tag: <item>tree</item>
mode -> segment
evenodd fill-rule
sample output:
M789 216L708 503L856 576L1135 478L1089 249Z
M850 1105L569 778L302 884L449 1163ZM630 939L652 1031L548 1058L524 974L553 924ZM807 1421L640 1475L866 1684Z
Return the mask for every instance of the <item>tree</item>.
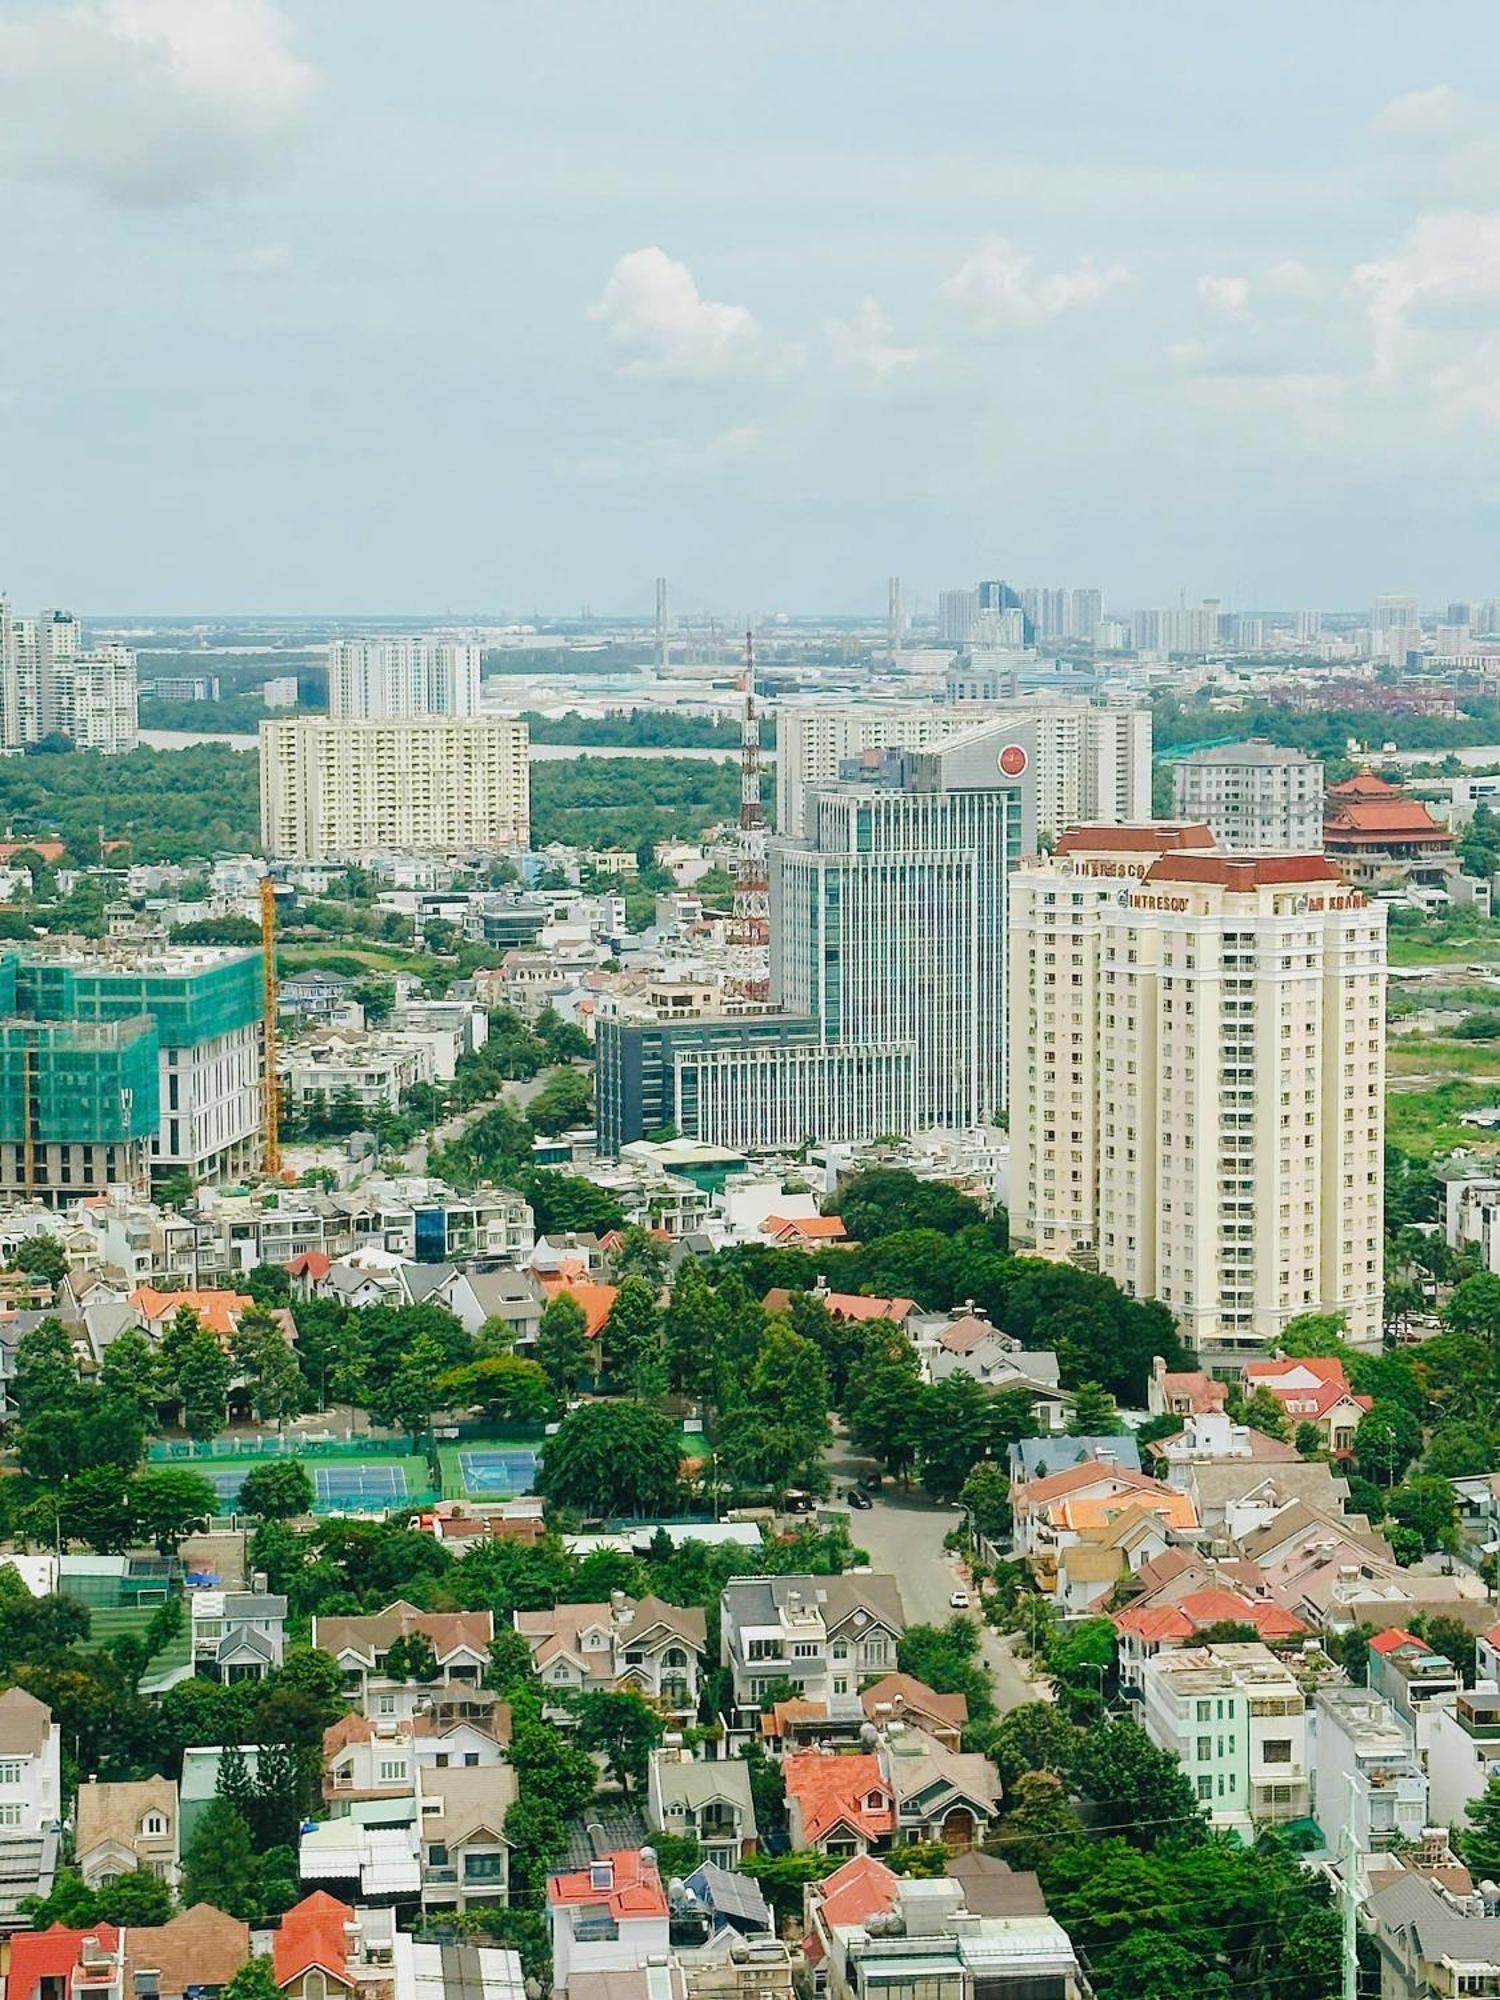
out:
M276 1981L271 1958L265 1954L255 1954L240 1966L220 1992L220 2000L281 2000L281 1990Z
M1007 1712L997 1724L987 1751L1001 1775L1007 1791L1012 1791L1026 1773L1048 1772L1063 1780L1070 1777L1082 1735L1050 1702L1039 1701L1021 1705Z
M900 1351L892 1350L870 1364L862 1383L851 1389L851 1406L847 1413L851 1440L858 1451L877 1457L888 1472L904 1476L916 1458L919 1439L917 1420L924 1387L915 1353L904 1342Z
M1291 1427L1285 1406L1267 1386L1259 1385L1245 1401L1244 1420L1248 1427L1271 1439L1281 1442L1291 1442Z
M961 1693L968 1699L970 1723L987 1721L995 1708L989 1676L978 1664L979 1634L973 1620L960 1614L941 1627L922 1624L909 1626L898 1643L898 1664L900 1672L912 1675L940 1693Z
M205 1528L219 1510L218 1496L212 1484L200 1474L180 1467L156 1467L138 1473L129 1483L128 1498L135 1517L135 1531L153 1541L162 1556L173 1555L186 1535Z
M1416 1633L1437 1653L1447 1658L1461 1675L1467 1685L1473 1685L1476 1669L1476 1638L1474 1633L1457 1618L1436 1613L1419 1612L1409 1622L1409 1628Z
M970 1376L955 1372L927 1388L920 1398L914 1414L919 1472L924 1489L936 1500L950 1503L957 1498L975 1465L985 1456L989 1437L991 1404L988 1392Z
M1459 1831L1457 1845L1461 1856L1476 1881L1500 1880L1500 1776L1491 1776L1482 1794L1466 1803L1465 1814L1469 1826Z
M287 1343L281 1323L265 1311L257 1309L244 1315L233 1338L233 1354L249 1389L257 1415L264 1422L282 1423L302 1410L307 1388L295 1354Z
M1451 1553L1457 1548L1457 1507L1453 1487L1447 1479L1419 1474L1392 1490L1387 1497L1387 1510L1389 1517L1417 1538L1420 1552L1429 1553L1441 1548Z
M1007 1787L1006 1814L986 1844L1014 1869L1023 1870L1043 1867L1058 1849L1084 1838L1083 1823L1068 1799L1065 1785L1054 1770L1023 1770Z
M589 1403L565 1416L555 1434L545 1441L537 1486L554 1505L573 1508L587 1516L645 1517L672 1511L679 1493L680 1451L676 1426L667 1418L639 1404Z
M552 1415L555 1401L542 1368L537 1362L506 1353L481 1359L454 1370L447 1371L437 1380L437 1393L446 1408L480 1407L487 1422L544 1420Z
M661 1317L652 1286L640 1277L628 1276L621 1281L601 1334L603 1370L619 1384L634 1386L638 1372L661 1362Z
M623 1225L624 1213L618 1198L609 1190L579 1176L552 1169L522 1169L509 1174L510 1183L523 1194L533 1209L538 1235L583 1231L604 1232Z
M29 1276L41 1279L55 1287L63 1283L68 1274L68 1258L61 1242L49 1234L39 1234L23 1238L10 1258L10 1268Z
M1500 1456L1500 1438L1489 1425L1475 1421L1456 1421L1438 1426L1432 1433L1423 1461L1424 1471L1450 1479L1478 1474L1488 1471Z
M64 1537L83 1541L98 1554L121 1554L127 1549L134 1534L135 1520L129 1493L116 1468L99 1465L81 1471L65 1486L59 1500L59 1524Z
M1304 1420L1297 1425L1293 1443L1298 1454L1305 1459L1313 1459L1321 1455L1325 1450L1324 1437L1315 1423Z
M675 1392L700 1397L710 1396L714 1386L717 1356L725 1338L725 1313L697 1258L686 1258L679 1268L663 1318L663 1332L669 1387Z
M959 1505L964 1508L975 1531L989 1541L998 1541L1011 1534L1012 1512L1009 1480L1000 1466L991 1462L974 1465L958 1496Z
M1310 1312L1293 1316L1284 1326L1277 1344L1283 1354L1290 1358L1340 1358L1345 1350L1346 1318L1342 1313Z
M635 1690L603 1690L583 1695L578 1704L578 1744L583 1750L604 1755L611 1775L624 1792L630 1793L632 1780L639 1786L645 1782L649 1754L661 1741L664 1726L659 1711Z
M1420 1422L1398 1403L1382 1401L1374 1403L1361 1419L1354 1433L1353 1444L1354 1459L1362 1474L1373 1481L1390 1486L1399 1478L1421 1449L1422 1433Z
M176 1385L181 1399L183 1424L191 1436L200 1440L212 1438L225 1429L225 1407L230 1381L229 1365L215 1337L207 1331L196 1331L187 1343L176 1366Z
M570 1293L561 1290L547 1305L541 1316L536 1347L536 1359L555 1395L565 1401L593 1371L594 1350L587 1336L587 1321L582 1307Z
M925 1180L904 1169L875 1168L848 1176L824 1204L824 1212L842 1216L851 1239L864 1245L904 1229L928 1228L952 1236L965 1227L985 1221L984 1211L978 1203L942 1182Z
M387 1649L385 1669L386 1677L395 1680L412 1680L429 1683L437 1679L440 1671L433 1644L423 1633L399 1634Z
M203 1808L183 1860L183 1901L187 1908L204 1902L244 1921L259 1921L260 1909L257 1859L244 1815L228 1799L217 1795Z
M1485 1340L1493 1352L1500 1337L1500 1277L1486 1270L1467 1278L1455 1288L1443 1313L1444 1325L1452 1331L1473 1334Z
M438 1384L446 1372L446 1357L440 1341L433 1334L423 1333L401 1354L399 1363L385 1386L371 1392L369 1406L376 1421L406 1430L415 1438L430 1428L432 1412L439 1402Z
M1142 1729L1132 1721L1114 1721L1084 1734L1075 1757L1073 1774L1077 1784L1094 1802L1105 1825L1142 1830L1135 1836L1142 1845L1154 1846L1164 1823L1169 1823L1177 1839L1201 1838L1206 1829L1190 1783L1175 1755L1158 1749Z
M100 1387L109 1396L118 1401L133 1404L142 1420L154 1426L155 1413L161 1398L160 1372L156 1351L142 1333L128 1327L115 1337L104 1350L99 1372Z
M1182 2000L1192 1994L1196 2000L1228 2000L1234 1988L1221 1971L1206 1967L1201 1956L1174 1938L1138 1929L1111 1949L1104 1961L1106 1989L1112 2000Z
M828 1857L816 1852L793 1851L779 1854L757 1853L739 1864L739 1872L752 1877L761 1887L779 1926L800 1916L804 1906L804 1891L807 1884L818 1881L831 1872L834 1864Z
M50 1314L22 1337L17 1346L10 1393L23 1420L30 1421L45 1414L73 1408L79 1387L77 1360L68 1335L60 1320Z
M1120 1425L1114 1396L1096 1382L1087 1381L1079 1383L1074 1391L1074 1407L1068 1433L1075 1437L1112 1436L1118 1433Z
M575 1068L559 1068L552 1071L535 1097L528 1103L526 1115L534 1131L545 1135L556 1134L589 1123L593 1113L593 1095L591 1082L587 1075Z
M637 1225L631 1225L622 1232L621 1241L611 1255L612 1272L617 1282L632 1275L647 1282L654 1298L666 1279L668 1264L668 1246L647 1230Z
M287 1459L255 1466L246 1475L239 1490L238 1511L266 1521L281 1521L311 1513L314 1496L312 1482L305 1468L298 1461Z

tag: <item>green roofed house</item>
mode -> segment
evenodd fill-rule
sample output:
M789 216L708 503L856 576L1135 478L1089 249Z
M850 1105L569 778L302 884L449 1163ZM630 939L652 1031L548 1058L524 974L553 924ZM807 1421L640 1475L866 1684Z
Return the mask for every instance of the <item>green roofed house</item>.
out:
M0 1194L18 1193L59 1204L119 1183L142 1185L151 1174L189 1173L195 1183L233 1180L254 1166L260 1142L263 997L260 951L57 940L0 954Z
M225 1752L225 1746L189 1746L184 1750L180 1795L180 1840L183 1853L190 1846L199 1818L216 1795L220 1765ZM253 1777L257 1773L260 1751L257 1745L242 1745L241 1752L247 1774Z

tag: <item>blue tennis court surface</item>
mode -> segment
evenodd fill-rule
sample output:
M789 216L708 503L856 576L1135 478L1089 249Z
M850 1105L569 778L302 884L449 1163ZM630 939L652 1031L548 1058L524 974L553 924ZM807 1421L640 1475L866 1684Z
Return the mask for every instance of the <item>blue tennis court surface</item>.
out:
M534 1483L538 1459L534 1449L461 1449L459 1457L465 1490L471 1494L491 1493L518 1494L528 1492Z
M375 1500L394 1501L404 1498L408 1491L405 1468L399 1464L319 1465L312 1468L315 1496L320 1501L340 1501L366 1498Z
M204 1478L213 1489L219 1501L232 1510L239 1497L240 1491L248 1469L243 1467L214 1468L210 1467L194 1467L200 1477Z

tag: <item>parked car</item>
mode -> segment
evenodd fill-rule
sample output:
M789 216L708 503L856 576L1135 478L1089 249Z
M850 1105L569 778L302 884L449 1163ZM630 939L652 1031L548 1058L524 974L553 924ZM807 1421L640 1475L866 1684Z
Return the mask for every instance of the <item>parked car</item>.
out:
M950 1593L949 1606L956 1610L964 1611L970 1609L970 1595L965 1589L957 1588Z
M857 1485L848 1490L846 1497L850 1506L855 1509L861 1511L870 1510L873 1504L869 1496Z

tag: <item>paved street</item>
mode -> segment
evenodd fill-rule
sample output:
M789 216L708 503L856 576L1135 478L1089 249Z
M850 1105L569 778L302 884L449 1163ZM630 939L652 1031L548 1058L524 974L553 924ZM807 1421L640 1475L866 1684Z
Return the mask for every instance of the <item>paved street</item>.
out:
M886 1483L869 1512L850 1511L851 1533L856 1545L868 1551L873 1569L892 1574L898 1581L908 1622L942 1625L955 1615L948 1601L952 1589L965 1581L958 1560L943 1548L943 1538L960 1518L956 1509L939 1507L918 1493ZM1032 1684L1013 1655L1008 1639L981 1623L981 1652L993 1683L997 1708L1002 1712L1046 1696L1046 1687ZM842 1437L830 1449L826 1460L838 1495L852 1478L872 1469L872 1462L852 1455Z
M413 1174L426 1174L430 1149L448 1144L502 1099L489 1099L449 1118L443 1124L416 1140L402 1156L403 1171ZM502 1098L515 1109L523 1111L528 1103L539 1093L549 1072L544 1071L538 1077L508 1082L504 1087Z

